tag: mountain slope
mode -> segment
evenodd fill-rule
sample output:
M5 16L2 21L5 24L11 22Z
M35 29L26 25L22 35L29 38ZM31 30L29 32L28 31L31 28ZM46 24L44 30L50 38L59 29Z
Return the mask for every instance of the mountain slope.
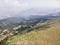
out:
M25 21L25 19L21 17L12 17L8 18L5 19L1 20L0 21L0 29L5 29L12 28L19 25L21 23Z
M60 29L59 31L60 27L60 19L53 19L49 21L48 20L50 28L44 29L42 29L38 28L40 29L35 29L32 31L28 33L21 35L20 34L12 37L10 41L9 39L11 45L13 44L14 45L14 44L25 45L60 45L60 35L59 37L60 33ZM47 23L47 22L46 21L46 23ZM44 24L44 23L43 22L43 24Z

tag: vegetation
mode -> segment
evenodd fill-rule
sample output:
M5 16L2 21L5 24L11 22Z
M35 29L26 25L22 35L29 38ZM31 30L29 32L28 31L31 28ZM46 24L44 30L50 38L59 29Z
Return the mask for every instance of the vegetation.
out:
M23 35L19 34L17 35L12 37L10 41L9 39L11 45L15 45L13 44L19 45L17 44L22 45L60 45L59 41L60 43L60 35L59 37L60 33L58 32L60 32L59 28L60 29L59 25L60 27L60 23L59 20L55 19L52 20L51 19L49 23L50 25L49 26L51 27L42 29L41 28L35 29L32 31L31 32L22 34ZM45 25L47 23L46 21ZM42 25L43 25L43 24L42 23Z
M12 22L6 22L7 19L5 21L2 21L3 23L0 23L0 28L1 30L0 30L0 45L60 45L59 41L60 42L60 36L59 35L60 35L59 31L60 32L60 18L34 18L34 19L28 19L28 20L20 21L18 22L16 19L17 22L14 22L12 21ZM9 20L11 21L10 19ZM19 18L20 19L20 18ZM6 23L5 22L6 22ZM7 25L8 25L8 26ZM5 27L6 26L6 27ZM3 28L3 29L2 29Z

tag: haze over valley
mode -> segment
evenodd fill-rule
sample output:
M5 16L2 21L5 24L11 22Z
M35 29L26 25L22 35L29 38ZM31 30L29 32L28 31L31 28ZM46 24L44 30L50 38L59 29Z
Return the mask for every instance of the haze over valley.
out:
M58 0L0 0L0 45L60 45L60 1Z

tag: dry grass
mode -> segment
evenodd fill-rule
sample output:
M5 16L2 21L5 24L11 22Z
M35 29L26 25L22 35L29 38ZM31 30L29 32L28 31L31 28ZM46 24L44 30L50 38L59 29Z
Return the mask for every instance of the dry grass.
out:
M50 24L50 28L41 30L40 29L36 29L40 31L32 31L28 33L22 35L18 35L13 37L12 38L10 41L11 45L14 44L16 44L17 43L20 45L60 45L60 24L59 20L55 20L57 19L53 20L50 20L53 22L54 20L55 23ZM18 42L19 42L20 43L18 43Z

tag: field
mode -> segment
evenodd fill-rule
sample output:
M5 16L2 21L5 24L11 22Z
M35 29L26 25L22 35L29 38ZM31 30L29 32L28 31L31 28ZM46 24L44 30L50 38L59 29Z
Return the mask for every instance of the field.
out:
M29 32L23 34L19 34L15 36L11 37L12 38L7 41L8 42L12 45L60 45L60 19L52 19L52 20L46 22L45 22L47 25L47 22L49 23L49 28L44 29L46 28L42 29L38 28L39 29L35 29ZM44 23L43 23L43 24L44 24Z

